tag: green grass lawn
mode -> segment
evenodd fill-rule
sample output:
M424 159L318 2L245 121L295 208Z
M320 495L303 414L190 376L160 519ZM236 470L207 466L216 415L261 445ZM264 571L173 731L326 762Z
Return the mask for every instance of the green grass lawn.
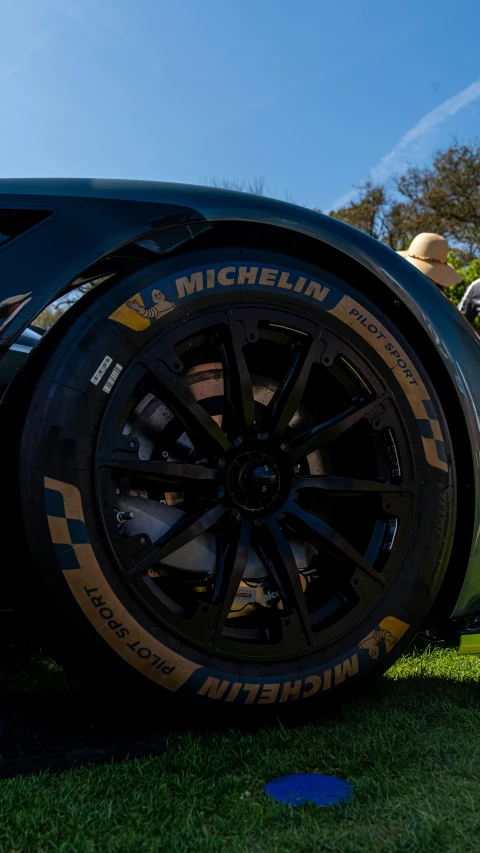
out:
M275 719L258 729L194 727L195 709L191 711L191 725L170 725L168 751L160 758L122 762L115 766L74 769L64 773L0 781L0 851L43 853L47 851L145 853L150 850L189 853L315 853L320 850L347 853L461 853L480 851L480 658L458 658L453 652L436 650L403 657L377 686L310 722L296 725ZM351 803L328 808L281 806L263 794L264 783L276 776L310 771L336 775L348 779L356 789ZM18 670L17 689L67 686L60 668L39 657ZM12 673L0 667L0 686Z

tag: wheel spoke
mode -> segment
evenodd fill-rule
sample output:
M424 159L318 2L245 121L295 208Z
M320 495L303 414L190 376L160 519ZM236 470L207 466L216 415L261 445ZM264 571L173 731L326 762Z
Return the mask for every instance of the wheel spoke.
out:
M253 433L255 414L255 404L250 374L246 362L243 350L245 339L243 325L239 322L231 321L229 325L229 336L222 344L221 349L222 353L224 381L224 414L223 429L226 433L233 429L235 432L242 431L247 437Z
M411 493L414 489L413 485L401 485L389 484L377 481L373 481L337 476L297 476L293 479L293 489L299 491L303 489L315 489L322 490L329 493L354 493L359 494L371 492L376 493L396 493L401 494L407 492Z
M232 445L222 430L215 421L201 405L191 397L180 384L177 378L165 367L158 363L154 365L146 364L147 369L152 375L159 390L160 396L167 404L173 413L183 425L185 430L195 444L196 440L216 455L223 456L232 449Z
M274 553L273 565L278 576L280 589L292 609L296 612L304 634L309 646L315 643L305 597L301 583L299 570L289 543L281 530L277 519L266 522L270 532L270 545Z
M110 459L100 460L100 466L120 470L127 474L137 475L142 478L171 481L186 480L217 481L221 473L219 470L200 465L150 460L128 459Z
M399 501L394 499L390 502L387 495L383 503L383 510L385 514L397 518L401 524L407 523L411 513L411 496L405 500L403 499Z
M289 518L290 522L294 527L303 528L303 532L313 537L313 541L318 543L319 539L327 541L336 550L363 570L367 574L383 586L385 586L384 579L362 555L336 531L332 527L322 520L293 503L288 505L285 511Z
M282 382L268 405L262 425L262 432L266 432L270 438L278 438L282 435L298 409L307 383L316 354L319 338L315 336L307 350L296 350L288 371Z
M413 511L418 498L417 469L401 407L390 390L385 370L342 339L342 329L320 329L315 319L256 301L184 318L133 359L116 384L100 428L95 461L97 481L96 502L103 519L102 533L110 539L110 549L130 594L179 641L210 656L267 665L307 655L354 629L401 566L412 532ZM251 579L265 587L245 596L249 606L238 603ZM305 457L319 450L326 466L308 465ZM234 702L239 684L227 690L223 681L218 690ZM155 509L154 502L164 498L170 505ZM347 512L351 507L355 523L348 524ZM353 446L356 462L347 470ZM152 460L144 442L155 447Z
M286 447L290 460L294 464L314 451L338 438L369 414L385 401L387 395L383 395L360 406L352 406L338 415L299 435Z
M203 513L194 516L188 515L183 517L170 528L160 539L153 543L153 547L147 555L128 573L128 577L134 577L145 572L154 565L193 540L198 536L212 527L229 510L224 504L219 504Z
M243 576L248 558L251 535L251 522L239 518L239 529L236 537L230 538L223 551L217 572L213 601L214 605L220 602L220 608L214 633L214 641L218 641L225 625Z

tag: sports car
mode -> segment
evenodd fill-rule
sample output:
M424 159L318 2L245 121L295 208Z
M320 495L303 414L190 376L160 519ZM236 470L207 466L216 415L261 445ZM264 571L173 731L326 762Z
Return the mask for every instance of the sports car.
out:
M480 652L479 460L480 343L464 318L428 279L383 244L328 216L275 200L212 188L170 184L89 180L0 180L0 408L4 506L3 611L13 610L19 630L32 630L87 681L120 692L149 688L159 702L167 695L224 709L266 710L272 706L308 707L379 677L421 632L432 640L457 646L460 652ZM40 313L70 293L78 297L46 333L36 325Z

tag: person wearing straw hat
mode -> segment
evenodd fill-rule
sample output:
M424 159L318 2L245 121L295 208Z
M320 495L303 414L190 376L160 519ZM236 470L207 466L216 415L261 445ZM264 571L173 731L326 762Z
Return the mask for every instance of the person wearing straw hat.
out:
M423 232L414 238L408 250L397 252L428 277L431 281L441 288L453 286L462 281L462 276L446 261L449 249L447 240L438 234Z
M476 278L467 288L458 306L459 309L469 322L473 323L476 318L480 316L480 278Z

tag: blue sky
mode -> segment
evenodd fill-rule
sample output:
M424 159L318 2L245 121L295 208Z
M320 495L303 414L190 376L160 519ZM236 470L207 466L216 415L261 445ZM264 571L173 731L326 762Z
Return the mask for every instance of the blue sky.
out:
M480 3L476 0L404 0L398 3L369 0L152 0L0 0L0 176L118 177L202 183L212 178L242 180L263 177L271 193L328 211L369 174L384 178L408 163L422 164L456 135L461 141L480 137Z

